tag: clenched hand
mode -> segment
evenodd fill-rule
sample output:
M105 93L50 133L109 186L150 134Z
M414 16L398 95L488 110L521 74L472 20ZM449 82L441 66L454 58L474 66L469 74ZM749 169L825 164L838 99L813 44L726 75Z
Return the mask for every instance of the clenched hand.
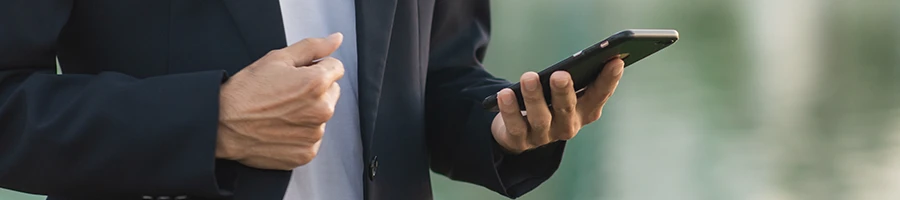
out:
M309 162L316 156L325 128L325 122L332 117L339 94L340 88L336 82L344 75L343 64L338 60L328 56L339 47L342 41L342 35L337 33L324 38L308 38L282 49L272 51L233 76L221 86L219 130L217 142L216 157L238 161L247 166L264 169L290 170Z

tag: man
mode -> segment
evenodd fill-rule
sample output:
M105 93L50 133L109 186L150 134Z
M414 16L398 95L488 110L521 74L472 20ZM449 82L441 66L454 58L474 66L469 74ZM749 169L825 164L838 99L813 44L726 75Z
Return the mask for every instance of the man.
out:
M623 69L621 60L612 61L583 97L576 99L568 73L558 72L551 76L553 108L546 107L536 73L522 74L527 118L521 114L506 81L491 76L481 66L489 34L488 1L478 0L252 0L0 0L0 156L0 187L48 196L58 200L91 199L431 199L428 168L453 179L478 184L513 199L535 188L557 169L565 144L583 125L599 119L602 106L615 88ZM480 100L499 91L500 113L482 110ZM64 76L54 74L56 56Z

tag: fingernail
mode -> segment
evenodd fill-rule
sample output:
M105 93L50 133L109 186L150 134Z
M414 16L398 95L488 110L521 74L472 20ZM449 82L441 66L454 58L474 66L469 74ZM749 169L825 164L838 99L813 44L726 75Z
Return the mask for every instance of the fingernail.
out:
M507 95L508 91L507 92L505 88L504 90L501 90L498 94L498 99L502 104L506 105L510 105L511 103L512 102L507 99L509 95Z
M567 86L568 86L569 81L565 79L560 78L553 80L553 82L554 86L558 88L563 88Z
M343 36L342 33L338 32L336 32L326 37L327 40L331 41L336 42L341 40Z
M525 78L525 79L522 83L527 91L533 91L535 90L537 86L536 86L537 84L535 79L529 76L530 77Z
M624 63L625 65L624 61L621 61L620 59L620 61L616 63L616 74L621 74L624 70Z

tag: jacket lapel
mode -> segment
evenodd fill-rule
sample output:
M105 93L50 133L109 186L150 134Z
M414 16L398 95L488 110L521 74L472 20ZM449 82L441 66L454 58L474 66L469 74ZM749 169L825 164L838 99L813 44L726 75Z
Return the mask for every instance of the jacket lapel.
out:
M358 83L359 103L360 125L362 141L365 149L370 148L375 125L380 97L382 90L382 83L388 51L397 0L356 0L356 13L358 56Z

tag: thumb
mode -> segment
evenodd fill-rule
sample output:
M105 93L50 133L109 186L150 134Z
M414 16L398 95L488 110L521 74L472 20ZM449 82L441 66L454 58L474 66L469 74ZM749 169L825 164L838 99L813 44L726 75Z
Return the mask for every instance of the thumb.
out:
M342 43L343 39L343 34L339 32L336 32L331 34L325 38L326 42L325 46L326 45L331 45L326 48L327 53L325 55L317 56L316 59L322 58L327 56L329 55L339 48Z
M313 61L326 57L333 53L342 44L343 36L339 31L324 38L307 38L282 49L290 55L295 66L306 66L314 63Z

